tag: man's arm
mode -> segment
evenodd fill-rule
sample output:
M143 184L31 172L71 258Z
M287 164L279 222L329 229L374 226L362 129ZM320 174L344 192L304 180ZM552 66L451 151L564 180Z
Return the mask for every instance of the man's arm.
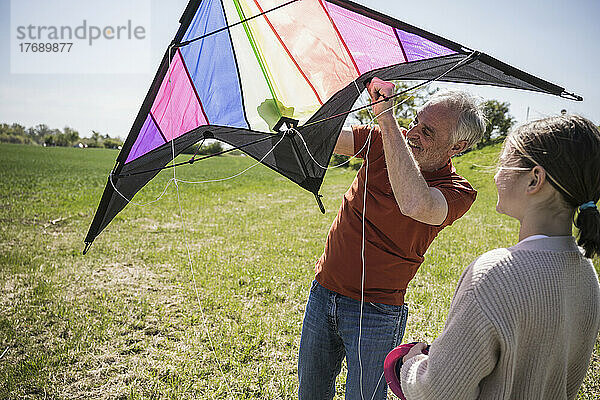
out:
M439 189L429 187L426 182L399 127L391 109L393 102L388 101L373 105L373 110L378 119L382 135L384 152L389 180L398 206L403 214L420 222L432 225L441 225L445 220L448 213L448 204L445 197ZM367 88L373 101L379 100L381 95L390 97L393 93L394 85L390 82L384 82L377 78L374 78Z
M354 147L354 140L352 128L343 127L341 131L335 146L334 151L337 154L341 155L352 156L355 154Z

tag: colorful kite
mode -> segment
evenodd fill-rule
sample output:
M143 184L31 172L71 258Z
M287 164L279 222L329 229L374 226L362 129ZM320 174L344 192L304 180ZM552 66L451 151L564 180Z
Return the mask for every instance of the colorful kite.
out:
M387 80L436 80L507 87L547 93L575 100L583 100L558 86L512 67L484 54L346 0L191 0L180 20L180 28L165 55L111 173L94 219L85 240L87 250L95 238L128 203L139 190L182 151L204 139L216 139L241 150L314 194L322 209L318 194L333 150L344 121L368 81L375 76Z

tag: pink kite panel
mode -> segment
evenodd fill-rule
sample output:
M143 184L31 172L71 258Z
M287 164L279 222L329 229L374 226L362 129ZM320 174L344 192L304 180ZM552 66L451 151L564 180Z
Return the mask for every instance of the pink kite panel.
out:
M455 54L456 52L447 48L422 37L401 30L397 30L398 36L404 48L408 61L414 61L452 54Z
M271 16L267 15L264 17L289 56L317 95L321 103L358 77L358 73L345 47L341 41L326 12L317 0L305 0L297 3ZM261 11L270 9L278 5L279 1L275 0L253 0Z
M396 36L393 30L393 28L380 22L338 6L334 4L324 1L324 4L353 57L358 67L361 74L371 70L387 66L406 62Z
M164 136L167 140L171 140L202 125L208 124L203 111L182 60L179 49L173 58L169 69L162 83L153 105L151 111Z

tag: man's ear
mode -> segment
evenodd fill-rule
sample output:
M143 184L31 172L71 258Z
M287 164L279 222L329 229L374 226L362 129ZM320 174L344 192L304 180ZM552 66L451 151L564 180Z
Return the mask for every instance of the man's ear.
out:
M527 194L534 194L540 191L546 181L546 172L543 167L538 165L533 168L528 174Z
M461 153L467 149L468 142L466 140L462 140L457 142L450 148L449 152L449 156L451 157L457 154Z

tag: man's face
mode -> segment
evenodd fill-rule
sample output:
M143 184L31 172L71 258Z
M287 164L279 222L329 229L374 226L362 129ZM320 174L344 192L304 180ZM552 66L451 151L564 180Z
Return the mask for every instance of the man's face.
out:
M432 171L442 167L446 164L452 154L451 150L454 144L450 139L450 133L454 130L457 123L457 113L442 104L439 103L431 105L425 105L423 109L418 112L417 116L410 126L406 136L407 141L420 168L425 171Z

